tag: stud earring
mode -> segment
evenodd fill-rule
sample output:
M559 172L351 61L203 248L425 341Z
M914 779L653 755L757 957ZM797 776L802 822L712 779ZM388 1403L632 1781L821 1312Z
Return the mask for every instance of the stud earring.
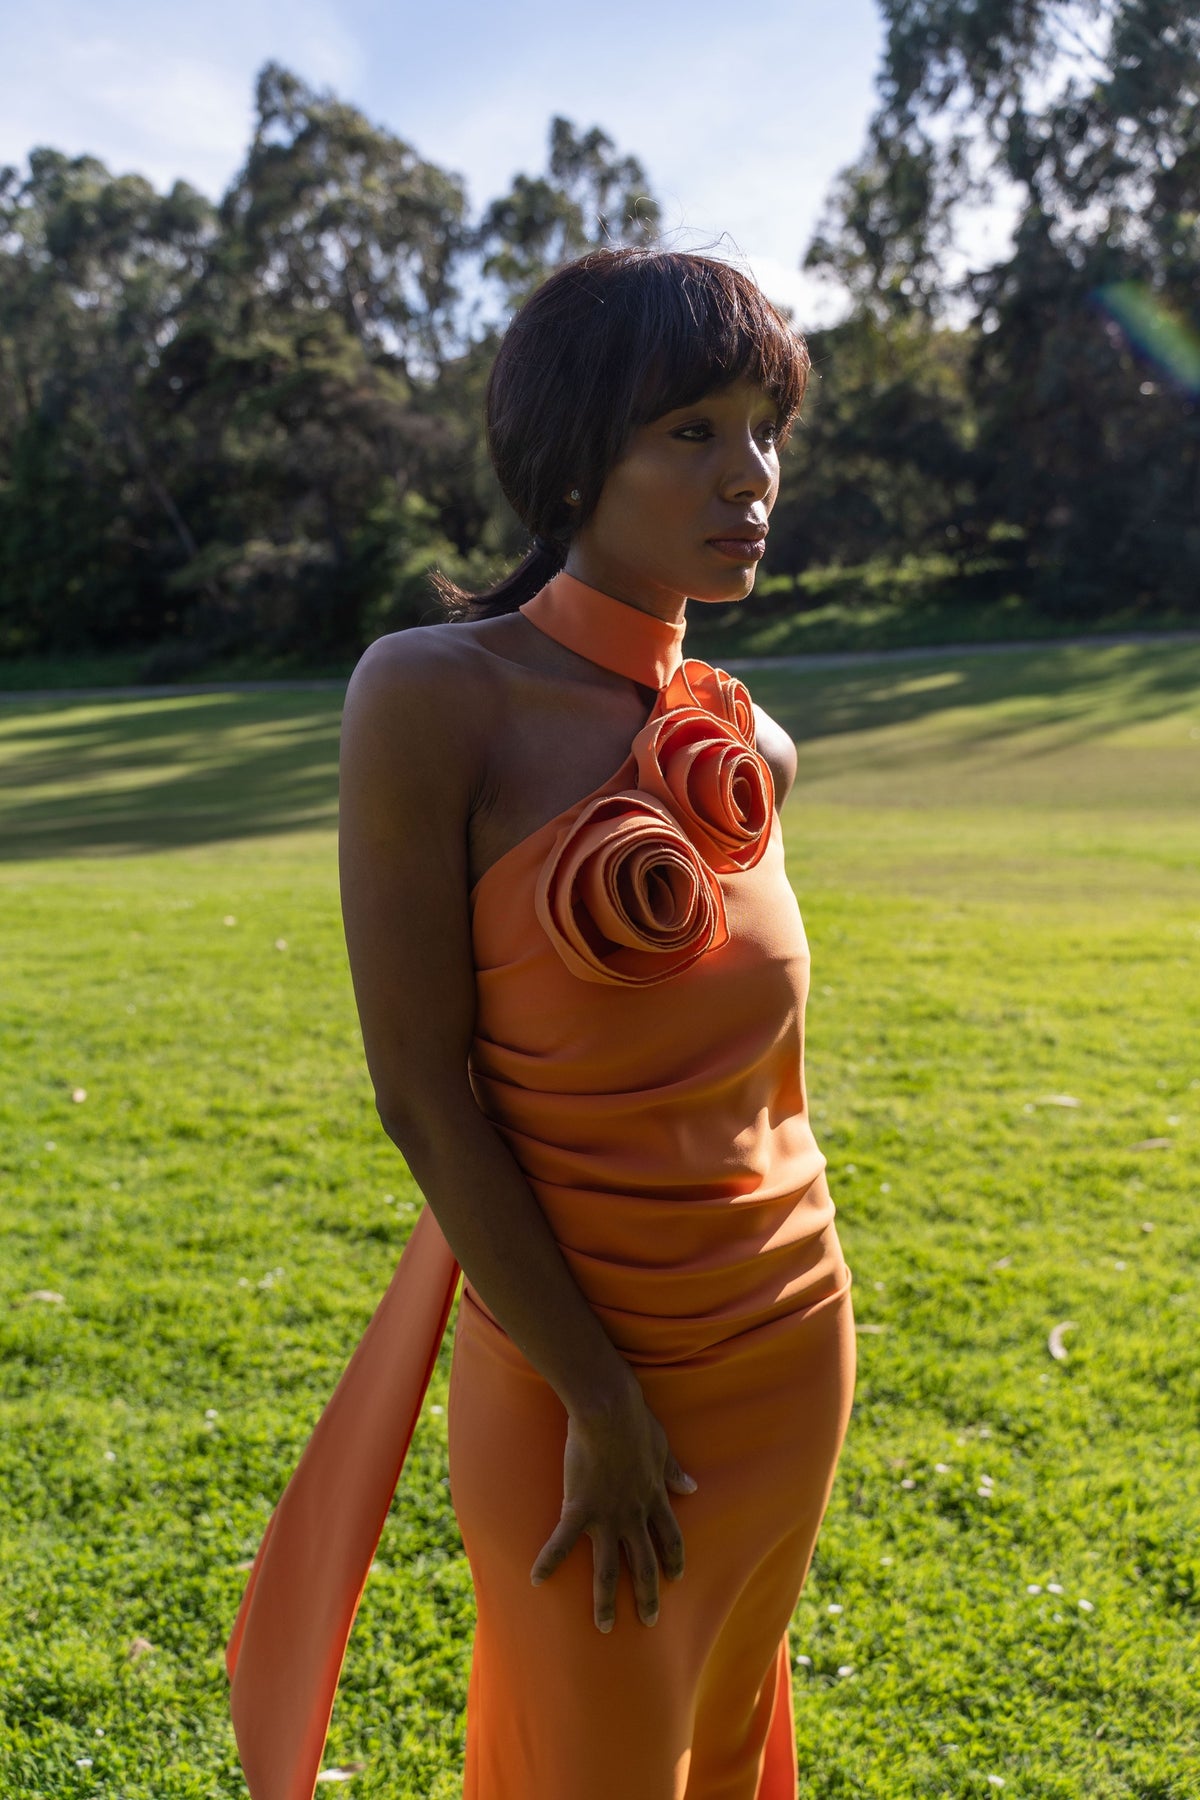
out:
M571 489L568 496L569 501L574 504L578 504L581 498L581 492L577 487Z

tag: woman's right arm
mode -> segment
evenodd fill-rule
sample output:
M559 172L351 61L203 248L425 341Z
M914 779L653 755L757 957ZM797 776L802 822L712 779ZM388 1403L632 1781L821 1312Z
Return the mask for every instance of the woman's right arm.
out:
M667 1495L691 1491L627 1361L617 1351L571 1274L533 1192L507 1146L477 1104L467 1074L474 1025L475 981L468 903L468 828L470 808L484 772L490 705L480 677L465 682L462 661L442 636L418 630L378 641L360 661L347 693L342 732L339 850L345 931L366 1054L383 1128L400 1150L470 1283L523 1355L553 1388L569 1414L562 1515L532 1569L535 1582L553 1573L584 1531L593 1541L595 1623L610 1628L623 1543L642 1621L656 1618L659 1562L671 1578L683 1573L683 1541Z

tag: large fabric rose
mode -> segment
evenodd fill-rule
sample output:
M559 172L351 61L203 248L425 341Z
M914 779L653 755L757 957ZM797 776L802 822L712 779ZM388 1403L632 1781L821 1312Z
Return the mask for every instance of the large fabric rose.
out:
M727 721L753 749L757 743L753 704L748 689L737 677L697 659L688 658L683 661L664 692L665 711L680 706L697 707Z
M665 800L710 868L717 873L733 873L754 867L767 849L773 806L773 781L769 767L731 721L695 706L682 706L652 717L633 740L632 753L636 758L638 790Z
M626 790L592 800L561 833L541 869L535 892L535 913L568 969L586 980L646 986L675 976L729 939L723 901L718 883L663 801L639 791Z

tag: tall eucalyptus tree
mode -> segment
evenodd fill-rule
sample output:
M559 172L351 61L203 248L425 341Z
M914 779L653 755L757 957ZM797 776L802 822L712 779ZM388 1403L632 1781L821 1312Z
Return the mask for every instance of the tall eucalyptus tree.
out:
M806 262L835 271L856 295L858 310L889 330L902 320L956 317L972 342L966 380L978 426L963 467L974 491L962 523L978 541L1004 533L1027 589L1048 609L1084 613L1118 605L1200 609L1200 17L1190 0L881 0L887 35L878 101L864 156L841 177ZM999 196L1008 197L1015 215L1012 248L989 265L946 276L963 209Z

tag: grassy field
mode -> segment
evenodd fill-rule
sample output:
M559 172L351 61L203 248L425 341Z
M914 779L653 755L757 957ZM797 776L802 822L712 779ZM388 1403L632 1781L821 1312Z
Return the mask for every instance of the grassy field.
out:
M785 813L790 871L813 945L809 1085L856 1284L861 1378L843 1465L793 1637L803 1800L1002 1795L1008 1800L1182 1800L1200 1794L1200 1377L1196 1355L1200 1257L1200 647L1092 647L804 674L755 671L753 691L800 742L800 774ZM18 1800L204 1800L243 1793L227 1713L222 1647L266 1516L392 1269L420 1197L373 1119L341 943L334 870L335 696L273 693L0 710L3 1097L0 1101L0 1794ZM447 1800L457 1792L472 1598L445 1486L444 1355L352 1638L325 1764L364 1766L343 1790L361 1800Z

